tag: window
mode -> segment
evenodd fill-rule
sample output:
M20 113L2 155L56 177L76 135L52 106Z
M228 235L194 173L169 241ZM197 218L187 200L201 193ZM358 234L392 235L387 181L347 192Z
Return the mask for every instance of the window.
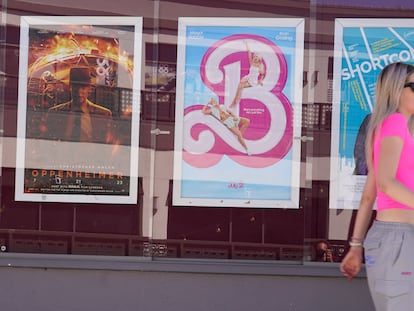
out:
M23 4L18 1L10 0L2 8L2 26L0 34L1 143L0 238L1 252L79 254L293 261L298 262L319 260L317 246L322 241L328 242L337 263L344 256L356 213L355 207L342 206L332 198L333 138L338 128L337 92L343 92L346 101L352 101L357 83L336 89L335 42L339 27L346 29L355 18L387 18L393 26L397 15L399 19L412 16L414 6L394 4L374 9L359 3L342 4L337 1L260 1L252 3L236 0L223 2L179 1L137 2L135 6L122 0L115 10L107 3L72 1L70 6L63 2ZM70 141L70 148L60 149L62 138L43 137L46 112L71 100L70 68L81 66L100 68L92 74L97 84L88 93L89 100L110 111L112 131L90 149L80 140ZM49 175L42 177L47 186L56 176L46 162L53 160L53 165L76 163L82 154L90 160L83 166L92 167L94 157L102 159L101 170L122 168L127 174L105 172L106 179L91 185L95 192L83 202L83 194L72 197L69 185L65 194L52 200L41 200L42 186L38 188L39 200L25 199L30 187L19 197L28 178L19 178L16 158L30 166L42 161ZM247 127L222 124L212 108L215 97L218 104L232 109L248 121ZM99 178L99 171L88 172L68 182L74 189L87 178ZM25 154L22 158L16 150L18 132L32 134L25 139ZM64 37L67 45L59 57L46 51ZM253 49L260 50L256 55L262 63L256 66L256 74L249 74L249 55L254 56ZM142 17L142 30L121 22L124 18ZM60 26L61 17L76 18L77 23ZM21 85L28 87L26 101L22 103ZM33 22L24 33L22 16ZM136 193L132 201L125 200L123 191ZM40 63L41 54L45 62L41 70L30 66ZM358 129L355 124L347 134L356 137ZM361 118L361 112L351 112L350 118ZM103 198L99 190L114 191ZM103 22L98 18L106 15L114 17ZM347 141L347 151L353 150L352 141ZM61 121L55 131L64 133ZM21 53L28 41L28 54ZM233 103L238 88L241 97ZM282 144L269 148L279 138ZM22 74L28 75L27 83L22 82ZM26 123L21 123L22 114L26 113ZM192 140L183 137L187 130ZM208 153L209 157L197 157L202 153ZM117 57L102 56L113 52ZM51 188L43 194L50 197Z

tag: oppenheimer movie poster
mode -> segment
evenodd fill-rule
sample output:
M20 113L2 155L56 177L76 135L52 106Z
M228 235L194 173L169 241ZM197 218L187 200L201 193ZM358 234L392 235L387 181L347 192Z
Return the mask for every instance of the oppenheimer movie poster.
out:
M137 177L139 113L139 88L142 18L106 17L39 17L21 17L21 38L16 171L16 200L95 203L137 203Z

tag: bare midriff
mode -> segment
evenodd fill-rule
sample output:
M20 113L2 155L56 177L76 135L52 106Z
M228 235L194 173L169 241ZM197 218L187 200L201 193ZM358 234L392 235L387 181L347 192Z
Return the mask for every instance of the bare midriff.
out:
M414 224L414 209L389 208L388 209L384 209L379 211L377 211L376 220L386 222L398 222L403 223Z

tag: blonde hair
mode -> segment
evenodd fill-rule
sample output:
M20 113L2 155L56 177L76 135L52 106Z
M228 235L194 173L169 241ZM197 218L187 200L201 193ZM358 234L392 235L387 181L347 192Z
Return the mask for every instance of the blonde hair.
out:
M400 96L408 79L414 72L414 66L400 62L396 62L388 65L382 69L378 77L376 85L375 104L369 124L368 128L366 146L367 163L372 163L372 154L374 137L377 130L385 119L391 114L397 112L399 105ZM409 128L411 132L414 127L414 120L412 116L409 121Z

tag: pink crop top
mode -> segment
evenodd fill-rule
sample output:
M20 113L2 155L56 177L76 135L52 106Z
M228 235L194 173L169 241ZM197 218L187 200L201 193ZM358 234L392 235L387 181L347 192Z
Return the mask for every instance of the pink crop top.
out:
M396 179L398 180L408 188L414 192L414 163L413 159L414 151L414 141L408 129L408 122L405 116L399 113L393 113L384 120L380 130L374 140L374 168L376 173L378 169L378 161L380 149L380 144L383 138L389 136L399 136L403 141L403 146L400 157L396 173ZM381 192L377 189L377 210L382 210L390 208L409 209L411 208L394 200L388 196Z

